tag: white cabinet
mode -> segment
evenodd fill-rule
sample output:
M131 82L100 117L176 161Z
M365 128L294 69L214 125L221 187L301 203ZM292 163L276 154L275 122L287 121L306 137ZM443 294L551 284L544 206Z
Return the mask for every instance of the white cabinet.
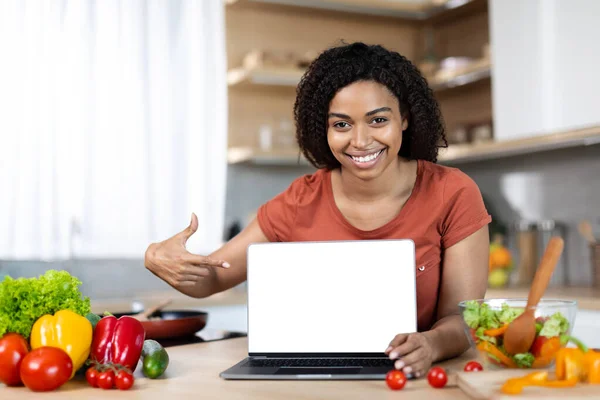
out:
M600 64L600 34L597 18L600 13L600 0L489 0L490 31L493 71L492 98L494 121L494 135L497 140L506 140L570 129L600 123L599 105L600 101L600 76L597 72Z

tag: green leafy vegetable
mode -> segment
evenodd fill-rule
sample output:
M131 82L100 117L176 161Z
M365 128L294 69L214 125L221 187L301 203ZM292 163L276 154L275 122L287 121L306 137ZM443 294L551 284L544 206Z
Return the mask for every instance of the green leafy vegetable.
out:
M498 318L498 314L495 310L491 309L487 303L485 303L480 306L480 326L486 329L490 329L497 328L502 325Z
M538 334L540 333L542 328L543 328L543 324L541 323L536 323L535 328L536 326L536 335L540 335Z
M522 353L518 354L515 354L513 358L518 367L525 368L530 368L534 362L535 358L532 353Z
M513 308L508 305L509 304L503 303L501 309L498 313L497 317L499 321L503 324L512 322L515 319L525 311L521 308Z
M569 322L560 312L556 312L545 322L539 334L541 336L550 337L559 336L564 334L568 331L569 327Z
M53 314L58 311L67 309L84 316L91 311L90 301L89 297L82 297L79 287L82 282L65 271L49 270L38 278L22 278L14 279L8 276L0 283L0 337L8 332L18 333L28 339L33 325L37 319L46 314Z
M524 309L511 307L507 304L502 304L501 309L497 310L490 308L489 304L485 303L480 305L477 301L470 301L466 303L463 315L465 322L470 328L476 329L480 327L487 329L494 329L511 322L518 316L523 313Z
M480 307L478 301L470 301L466 303L464 312L463 313L463 318L465 322L469 327L474 329L479 326L479 309Z

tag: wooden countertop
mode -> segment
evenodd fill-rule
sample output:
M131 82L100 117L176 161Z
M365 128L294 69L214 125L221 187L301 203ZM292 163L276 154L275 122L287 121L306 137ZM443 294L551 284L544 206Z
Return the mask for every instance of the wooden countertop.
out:
M394 392L388 389L384 381L227 381L220 378L218 374L243 359L247 353L247 338L240 338L221 341L180 346L167 348L170 358L170 364L164 376L154 381L143 377L139 367L135 372L135 384L130 391L112 390L108 392L104 390L90 387L84 380L72 380L56 391L41 394L32 392L25 388L8 388L0 385L0 396L1 400L16 399L20 400L37 399L95 399L118 398L161 399L172 397L179 399L217 398L256 399L371 399L387 399L402 396L403 399L417 399L432 398L444 400L467 399L466 395L456 386L450 385L443 389L430 388L425 378L409 382L401 392ZM462 356L441 364L450 371L459 371L467 361L477 358L473 349Z
M578 309L592 311L600 311L600 288L584 287L552 287L547 289L544 298L548 299L567 300L576 300L578 303ZM515 288L487 289L486 298L528 298L529 287L523 288Z
M146 308L172 297L173 301L167 309L187 309L220 306L247 305L247 292L241 288L235 288L225 292L219 293L207 298L199 299L188 297L174 290L162 292L150 292L135 296L113 299L92 299L92 311L99 313L106 311L115 312L126 312L131 311L134 302L141 302ZM582 287L557 287L546 290L545 298L577 300L579 309L583 310L600 311L600 288ZM529 288L504 288L502 289L488 289L486 298L527 298Z

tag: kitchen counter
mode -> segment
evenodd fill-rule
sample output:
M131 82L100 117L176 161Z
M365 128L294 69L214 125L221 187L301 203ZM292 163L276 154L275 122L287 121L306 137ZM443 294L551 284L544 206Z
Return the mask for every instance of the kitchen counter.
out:
M543 297L547 299L566 300L577 300L579 310L600 311L600 288L584 287L552 287L547 289ZM529 290L528 286L523 288L513 288L487 289L486 298L527 298Z
M162 399L170 397L181 399L195 398L278 399L314 399L318 398L335 399L387 399L400 396L404 399L421 399L431 397L438 399L467 399L466 395L457 387L451 384L443 389L432 389L425 379L410 381L401 392L392 392L383 381L227 381L220 378L219 373L243 359L247 353L247 338L239 338L222 341L187 345L167 348L170 358L170 365L165 375L159 379L153 380L142 377L139 366L135 373L136 383L130 391L107 391L89 386L84 380L72 380L56 391L41 394L32 392L25 388L7 388L0 385L0 396L1 400L16 399L20 400L37 399L95 399L118 398ZM450 371L459 371L467 361L477 358L474 351L470 350L462 356L441 364Z

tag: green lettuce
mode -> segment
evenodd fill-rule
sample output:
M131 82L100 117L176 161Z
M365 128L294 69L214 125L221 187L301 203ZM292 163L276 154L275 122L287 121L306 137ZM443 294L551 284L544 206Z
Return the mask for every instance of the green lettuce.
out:
M497 313L497 317L499 321L503 324L511 323L515 319L525 311L521 308L513 308L504 303L502 306L501 310Z
M565 334L569 329L569 322L560 312L556 312L544 323L542 328L540 331L539 336L552 337L559 336Z
M492 329L497 328L502 325L498 318L498 312L490 308L488 304L485 303L480 306L479 316L480 314L480 326L486 329Z
M476 329L480 327L487 329L494 329L511 322L525 311L521 308L513 308L506 304L503 303L500 310L494 310L486 303L480 305L477 301L470 301L466 303L463 315L465 322L470 328Z
M469 327L474 329L479 326L479 311L480 307L478 301L468 301L465 305L465 309L463 312L463 318L465 322Z
M33 325L37 319L46 314L52 314L61 310L70 310L80 315L84 316L91 311L90 299L82 296L79 287L82 282L65 271L48 270L45 274L37 278L22 278L14 279L8 276L0 283L0 337L8 332L18 333L28 339Z
M521 353L513 356L513 359L517 365L518 366L522 368L530 368L534 362L535 358L532 353Z

